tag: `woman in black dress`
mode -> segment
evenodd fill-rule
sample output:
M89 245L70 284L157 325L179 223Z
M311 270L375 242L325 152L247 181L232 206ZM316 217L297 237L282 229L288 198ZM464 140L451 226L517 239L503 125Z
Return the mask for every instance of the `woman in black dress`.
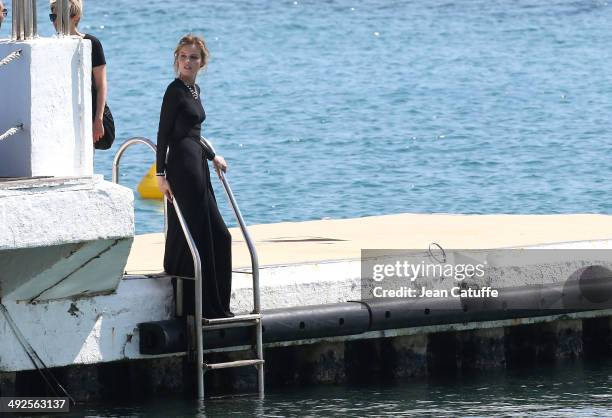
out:
M203 314L205 318L232 317L229 306L231 290L231 236L219 212L211 184L207 160L212 160L216 171L226 171L227 165L223 158L204 149L200 144L201 124L206 117L200 98L200 87L195 83L198 72L207 65L209 54L203 39L192 35L187 35L181 39L175 51L175 70L178 76L168 87L163 98L157 141L157 179L159 188L168 200L168 227L163 268L170 275L194 277L193 259L172 204L175 197L183 214L201 257L203 286ZM187 280L184 284L184 313L194 314L194 282Z

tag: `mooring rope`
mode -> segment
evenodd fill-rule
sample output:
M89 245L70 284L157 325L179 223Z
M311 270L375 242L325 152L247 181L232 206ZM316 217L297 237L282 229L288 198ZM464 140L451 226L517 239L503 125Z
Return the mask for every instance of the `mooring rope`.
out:
M17 326L5 305L0 302L0 310L14 335L30 360L45 382L56 397L60 395L57 390L57 389L75 405L76 403L74 399L57 379L38 354L26 339Z
M4 134L0 135L0 142L4 140L17 133L23 129L23 124L19 124L7 130Z
M22 50L20 49L11 53L6 57L4 59L0 60L0 67L4 66L17 59L21 56Z

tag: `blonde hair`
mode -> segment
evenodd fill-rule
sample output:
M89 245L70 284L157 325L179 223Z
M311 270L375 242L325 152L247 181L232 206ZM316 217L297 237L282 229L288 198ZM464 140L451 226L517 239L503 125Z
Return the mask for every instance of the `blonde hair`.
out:
M78 18L77 25L83 15L83 0L69 0L70 5L69 8L70 17L78 17ZM56 12L55 8L57 1L58 0L50 0L50 6L52 10L52 11Z
M174 70L178 75L178 59L181 48L185 46L194 45L199 49L202 63L201 64L201 68L206 67L208 63L210 58L210 54L205 42L203 38L192 34L187 34L181 38L175 49L174 56Z

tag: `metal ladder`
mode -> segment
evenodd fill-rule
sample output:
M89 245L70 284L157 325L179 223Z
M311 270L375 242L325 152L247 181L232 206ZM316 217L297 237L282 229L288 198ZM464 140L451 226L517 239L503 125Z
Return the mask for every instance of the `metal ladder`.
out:
M261 314L258 258L255 248L226 177L222 171L219 176L250 253L252 269L254 310L249 314L239 315L229 318L207 319L202 317L202 286L201 259L195 243L180 209L179 203L174 197L173 204L182 229L193 257L195 278L177 277L177 296L176 301L177 315L182 315L182 280L195 280L195 318L202 319L193 321L195 336L195 362L197 366L198 398L204 400L204 375L207 371L228 368L248 366L255 366L258 373L258 393L260 397L264 397L264 367ZM203 330L225 329L236 327L251 327L255 327L255 340L256 358L219 363L205 363L203 353ZM156 145L146 138L142 137L135 137L127 140L120 146L114 157L112 171L112 182L119 184L119 164L122 156L126 149L135 144L140 143L146 145L156 153ZM214 152L213 146L202 136L201 141L202 146ZM167 220L166 199L164 198L164 210L165 232L167 228Z

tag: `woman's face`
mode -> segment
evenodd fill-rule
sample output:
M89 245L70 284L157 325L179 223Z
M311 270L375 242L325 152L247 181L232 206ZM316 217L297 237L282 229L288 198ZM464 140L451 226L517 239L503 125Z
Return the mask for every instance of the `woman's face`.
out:
M177 59L179 74L182 78L190 79L194 79L202 66L202 60L199 48L195 45L187 45L180 48Z

